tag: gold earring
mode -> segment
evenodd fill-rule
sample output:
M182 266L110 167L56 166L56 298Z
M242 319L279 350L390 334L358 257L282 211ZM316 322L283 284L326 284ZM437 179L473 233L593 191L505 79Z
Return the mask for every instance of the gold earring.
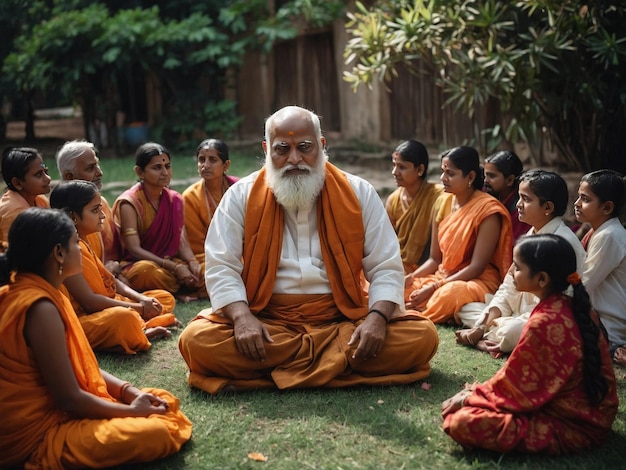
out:
M59 263L58 274L59 276L62 275L63 271L63 267L62 263Z

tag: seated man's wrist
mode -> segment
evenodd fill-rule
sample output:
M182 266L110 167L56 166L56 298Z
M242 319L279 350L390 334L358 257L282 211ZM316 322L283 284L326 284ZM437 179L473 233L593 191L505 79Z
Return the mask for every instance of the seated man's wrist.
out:
M224 306L221 310L224 317L230 320L234 323L240 318L251 314L248 303L243 301L237 301Z
M376 309L370 309L368 313L368 317L369 316L373 314L384 320L386 324L389 322L389 317L384 313L380 310Z

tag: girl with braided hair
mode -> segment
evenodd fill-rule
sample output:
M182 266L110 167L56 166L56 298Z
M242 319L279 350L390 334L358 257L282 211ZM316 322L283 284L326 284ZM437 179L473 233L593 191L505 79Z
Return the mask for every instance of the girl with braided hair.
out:
M618 408L616 385L606 335L596 314L591 308L589 297L576 271L576 256L570 244L560 236L551 233L523 237L514 248L513 275L517 290L534 293L540 300L529 318L518 344L505 364L492 378L481 384L474 384L442 403L443 429L455 440L468 448L479 447L498 452L518 451L531 453L566 454L596 447L607 440ZM570 285L574 286L572 298L562 293Z

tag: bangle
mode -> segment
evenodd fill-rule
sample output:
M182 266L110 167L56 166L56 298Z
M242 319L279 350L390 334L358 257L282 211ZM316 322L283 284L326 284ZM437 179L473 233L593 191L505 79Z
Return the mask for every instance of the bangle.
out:
M432 284L430 284L434 287L434 291L438 290L439 288L444 286L447 282L447 280L446 279L442 279L438 281L437 281Z
M127 228L122 231L122 235L125 237L134 236L134 235L138 235L138 231L136 229L132 228Z
M380 316L384 319L387 324L389 321L388 317L381 311L376 309L371 309L368 313L368 315L372 313L375 313Z

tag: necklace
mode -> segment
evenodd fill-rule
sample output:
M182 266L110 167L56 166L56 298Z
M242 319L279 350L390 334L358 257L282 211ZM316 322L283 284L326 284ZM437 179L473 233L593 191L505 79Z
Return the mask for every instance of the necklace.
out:
M145 186L143 186L143 190L146 197L146 198L156 213L158 210L161 196L162 194L162 189L159 193L158 199L156 205L153 201L148 193L145 188Z

